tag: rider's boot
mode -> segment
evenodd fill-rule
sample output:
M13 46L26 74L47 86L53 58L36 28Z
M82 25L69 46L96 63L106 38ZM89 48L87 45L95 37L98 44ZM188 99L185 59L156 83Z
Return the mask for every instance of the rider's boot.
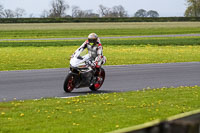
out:
M97 75L97 77L101 75L101 69L100 68L96 68L95 75L96 77Z
M101 73L101 69L100 68L96 68L95 76L96 78L96 82L94 86L96 87L94 88L99 88L100 86L101 78L100 77Z

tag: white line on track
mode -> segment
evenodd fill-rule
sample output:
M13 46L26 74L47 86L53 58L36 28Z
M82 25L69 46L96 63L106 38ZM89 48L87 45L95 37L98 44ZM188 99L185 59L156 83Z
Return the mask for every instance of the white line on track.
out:
M78 96L68 96L66 97L54 97L57 98L68 99L69 98L80 97Z

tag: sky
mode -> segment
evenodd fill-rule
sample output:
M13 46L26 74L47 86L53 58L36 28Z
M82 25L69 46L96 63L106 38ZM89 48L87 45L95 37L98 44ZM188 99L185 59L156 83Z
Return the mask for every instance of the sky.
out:
M112 7L116 5L122 5L128 12L129 16L133 16L136 11L140 9L151 10L155 10L159 13L161 17L183 16L186 9L186 0L65 0L71 7L74 6L78 6L83 10L87 10L92 9L94 13L95 11L97 14L98 8L98 6L101 4L107 7ZM34 17L39 17L43 10L49 10L50 8L50 4L52 0L0 0L0 3L5 9L9 9L14 10L17 8L22 8L26 10L26 16L29 16L29 14L33 14ZM67 14L71 15L71 9L67 10Z

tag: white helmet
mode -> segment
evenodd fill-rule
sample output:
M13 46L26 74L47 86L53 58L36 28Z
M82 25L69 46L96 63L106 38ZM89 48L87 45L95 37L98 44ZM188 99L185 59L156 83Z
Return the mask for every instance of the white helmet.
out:
M94 33L92 33L88 35L88 41L90 45L96 45L98 37L98 35Z

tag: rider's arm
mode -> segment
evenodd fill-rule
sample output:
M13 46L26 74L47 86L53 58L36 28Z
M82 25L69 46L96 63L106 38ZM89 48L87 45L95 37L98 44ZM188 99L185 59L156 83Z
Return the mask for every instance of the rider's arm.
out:
M104 55L103 54L103 49L100 39L98 37L97 43L98 41L98 45L97 49L98 47L97 54L98 56L96 57Z
M86 41L73 53L71 57L73 57L75 54L80 52L80 53L87 47L86 43L87 45L87 41Z
M95 59L96 67L99 68L101 64L103 53L103 48L101 44L101 43L98 44L97 57Z

